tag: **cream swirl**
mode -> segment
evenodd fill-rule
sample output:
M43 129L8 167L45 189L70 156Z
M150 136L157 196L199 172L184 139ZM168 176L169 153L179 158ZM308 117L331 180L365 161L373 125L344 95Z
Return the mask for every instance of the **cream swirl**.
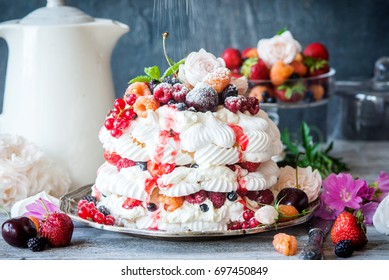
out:
M214 165L233 164L238 162L240 155L238 149L234 147L232 148L223 148L218 146L214 144L210 144L200 149L194 153L194 160L197 164L202 165Z
M120 217L129 220L134 220L147 214L147 210L142 206L137 206L130 209L123 208L122 206L126 199L126 197L121 196L113 194L109 195L100 201L97 206L104 205L102 206L108 207L107 208L114 217Z
M270 160L269 161L262 163L258 169L254 172L248 172L246 176L241 176L240 183L243 184L246 189L251 191L268 189L274 185L277 181L277 178L279 173L279 169L276 163Z

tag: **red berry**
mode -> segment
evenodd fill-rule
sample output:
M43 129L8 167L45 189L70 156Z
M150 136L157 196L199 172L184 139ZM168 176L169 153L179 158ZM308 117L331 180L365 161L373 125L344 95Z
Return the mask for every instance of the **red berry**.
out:
M84 199L80 200L78 203L78 207L76 208L80 209L81 207L82 206L86 204L87 202L88 204L88 201Z
M90 212L88 208L84 206L81 206L78 210L78 216L83 219L88 219L90 216Z
M129 125L129 121L127 119L121 118L119 118L114 120L113 125L115 129L119 129L122 130L128 127Z
M197 83L197 84L194 89L191 90L186 96L186 102L185 102L188 107L192 107L201 112L214 111L215 111L218 105L218 100L219 98L217 92L210 86L204 83Z
M131 94L127 96L125 101L126 101L127 104L131 106L134 104L137 98L137 95L135 94Z
M206 197L207 199L207 194L205 190L201 190L197 192L189 195L185 196L185 199L188 203L193 204L200 204L205 201Z
M123 114L124 118L128 120L132 120L135 119L137 115L133 109L128 109L126 110L125 110Z
M245 210L242 215L242 216L245 221L249 221L250 219L254 217L254 212L251 210Z
M236 191L238 195L242 197L247 195L248 194L248 190L246 188L238 187L237 191Z
M103 224L105 220L105 218L104 214L98 211L94 214L93 219L93 221L99 223L99 224Z
M153 93L155 99L164 104L168 103L168 102L172 97L173 90L173 86L171 84L164 82L165 83L161 83L156 86Z
M117 163L117 171L118 169L119 173L122 168L126 168L131 167L136 165L136 162L133 161L129 159L125 158L121 158Z
M237 113L238 111L242 111L242 110L245 106L246 102L246 98L242 96L229 96L231 97L227 97L224 102L224 106L229 110L234 113Z
M241 162L239 165L243 168L250 172L252 172L256 171L261 164L260 162L251 162L247 161L245 162Z
M107 130L110 130L114 127L113 122L114 124L114 119L112 118L107 118L104 123L104 125Z
M266 64L260 59L259 58L256 64L255 64L251 67L250 78L252 80L269 80L270 78L270 71Z
M232 222L227 225L227 229L230 230L238 230L242 228L242 223L239 222L239 221L236 221Z
M184 103L186 99L186 96L189 91L189 90L186 86L179 83L177 83L173 85L173 89L172 96L173 100L177 102L178 103Z
M265 189L267 190L262 190L258 191L256 200L258 204L262 204L269 205L274 201L274 196L273 192L269 189Z
M242 58L241 54L239 50L234 48L226 48L221 55L221 58L225 61L226 65L227 68L231 69L235 69L239 68L242 64Z
M119 98L115 100L114 104L114 108L116 109L123 110L125 108L126 104L126 102L121 98Z
M122 136L123 132L121 129L113 128L110 132L111 136L115 137L116 138L120 138L118 137Z
M113 216L109 215L105 216L104 224L107 225L111 225L112 227L115 223L115 218Z
M122 207L126 209L131 209L135 207L140 206L142 202L139 200L131 198L128 198L123 202Z
M104 153L104 157L107 162L113 165L117 165L117 163L121 158L122 157L114 152L110 153L109 151L105 151Z
M226 195L225 193L215 192L208 192L207 195L209 199L210 199L212 203L214 208L219 208L223 206L226 199Z
M251 115L256 115L259 111L260 107L259 106L259 100L255 97L246 97L248 110Z
M306 46L306 47L303 52L304 56L305 56L317 59L329 60L329 55L328 51L324 45L318 42L314 42Z
M260 222L254 217L252 217L249 221L250 228L254 228L260 225Z
M242 221L241 227L242 229L246 229L250 228L250 225L248 221L244 221L243 223Z

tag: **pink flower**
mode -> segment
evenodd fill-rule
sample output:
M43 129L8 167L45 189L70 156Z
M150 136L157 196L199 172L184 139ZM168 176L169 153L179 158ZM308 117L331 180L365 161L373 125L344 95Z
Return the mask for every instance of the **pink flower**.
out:
M373 217L378 207L379 203L377 202L369 202L365 204L360 208L360 209L365 218L364 223L364 224L371 225L373 224Z
M341 173L337 175L333 174L329 175L323 182L323 191L322 198L325 203L329 208L333 209L337 212L341 212L346 208L359 209L362 198L358 196L358 192L363 185L368 183L360 179L354 180L351 174Z
M377 181L377 187L379 191L378 201L381 201L388 195L389 191L389 176L386 172L382 171L381 171L376 181Z
M361 185L357 194L357 196L361 197L365 201L371 201L373 198L375 192L375 188L371 187L369 187L366 181L362 180L360 180L362 185Z
M50 213L60 212L59 208L54 204L46 199L41 198L36 200L32 203L26 206L26 210L27 208L28 212L24 213L23 216L33 216L40 220L44 220L45 218L48 214L46 210L43 205L41 199L44 203Z
M328 220L336 219L337 215L341 214L339 213L341 212L336 212L335 210L330 208L324 201L322 196L320 199L320 203L319 208L315 211L314 215L323 219Z

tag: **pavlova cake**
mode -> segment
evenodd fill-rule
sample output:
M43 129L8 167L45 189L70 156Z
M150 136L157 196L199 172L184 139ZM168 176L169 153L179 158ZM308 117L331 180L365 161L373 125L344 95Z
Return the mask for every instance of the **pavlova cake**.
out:
M276 184L280 172L278 166L272 159L283 151L279 130L264 111L260 110L258 99L242 95L247 91L247 81L245 77L235 79L223 60L202 49L198 52L192 52L186 58L173 65L162 75L156 66L145 69L146 75L132 79L123 97L115 101L113 110L109 113L99 134L99 138L103 146L106 162L99 168L91 195L97 208L110 217L109 222L96 218L97 222L138 229L177 231L211 231L232 229L237 222L250 221L245 227L256 227L259 223L254 216L254 212L264 204L271 204L274 198L272 187ZM78 216L83 216L82 210Z

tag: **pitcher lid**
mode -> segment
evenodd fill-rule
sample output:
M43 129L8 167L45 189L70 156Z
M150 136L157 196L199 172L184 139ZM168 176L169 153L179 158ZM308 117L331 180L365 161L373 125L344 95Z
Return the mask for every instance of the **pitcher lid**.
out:
M25 25L55 25L74 24L78 24L92 22L94 21L94 18L88 15L79 9L74 7L66 6L65 0L47 0L47 4L46 6L33 11L23 18L21 19L19 23Z

